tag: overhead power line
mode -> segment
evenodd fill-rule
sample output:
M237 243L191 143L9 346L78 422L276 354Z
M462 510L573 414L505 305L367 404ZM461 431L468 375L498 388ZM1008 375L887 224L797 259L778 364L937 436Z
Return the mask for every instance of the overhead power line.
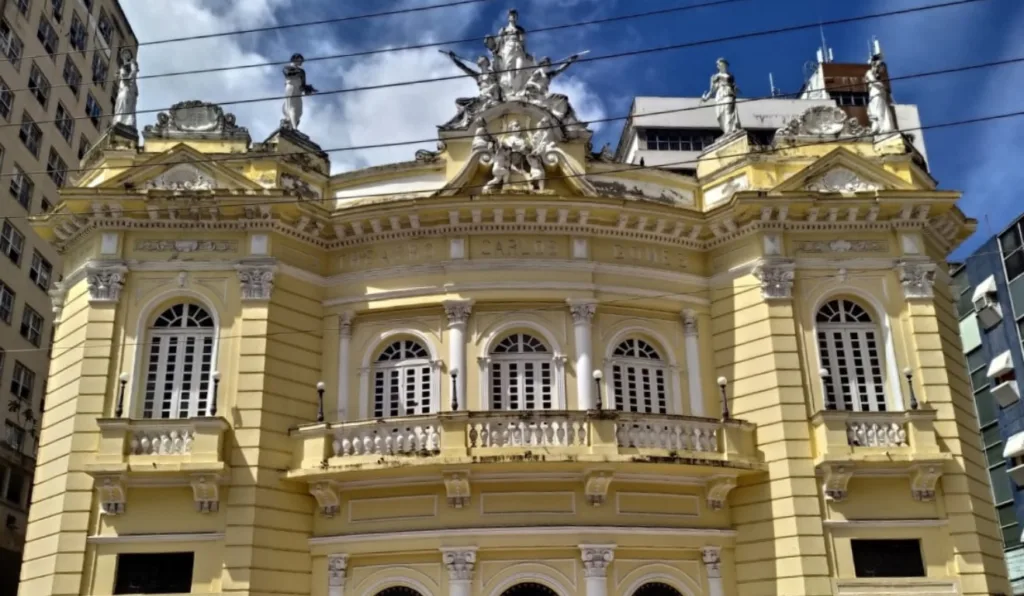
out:
M661 9L584 21L580 21L526 30L527 34L532 35L582 27L663 15L697 9L748 1L752 0L715 0L710 2L683 5ZM366 56L395 52L432 48L474 42L483 42L487 36L480 36L440 42L433 42L402 46L389 46L367 50L310 57L304 57L306 63ZM286 65L290 62L283 60L240 65L206 68L138 76L138 80L181 76ZM66 84L51 85L51 88L71 87ZM30 87L12 90L16 92L31 91ZM102 83L117 82L116 78L101 81Z
M1014 64L1024 62L1024 57L1014 58L910 74L889 78L889 82L950 74ZM700 110L713 110L715 106L711 104L701 105L655 111L635 116L628 114L620 116L613 116L587 121L587 125L627 120L631 117L639 120L656 116ZM322 149L325 154L389 148L436 142L438 137ZM71 168L65 171L69 173L83 173L114 169L122 171L133 168L148 167L148 163L141 163L128 166L101 166L89 168ZM798 98L802 93L795 93L778 94L737 100L737 104L788 98ZM202 160L193 163L214 163L224 161L237 161L251 158L243 154L218 157ZM549 126L524 127L520 132L528 132L558 128L557 123ZM307 150L275 154L279 156L304 155L315 153ZM475 135L471 134L451 135L445 140L472 139ZM860 83L834 86L832 90L854 89L860 87ZM24 174L48 174L47 170L24 171ZM12 173L0 174L0 178L16 176Z
M370 19L412 13L424 12L433 10L488 2L493 0L458 0L453 2L429 5L372 13L367 13L303 22L269 26L256 28L195 35L139 42L138 47L150 46L247 34L289 29ZM86 54L96 52L102 49L94 47L83 51L76 50L22 57L22 59L49 58L77 53Z
M881 18L922 12L954 6L973 4L988 0L955 0L950 2L932 4L911 8L809 23L759 31L644 49L621 52L599 56L578 58L577 62L590 62L651 54L739 40L780 34L828 26L847 24ZM315 93L316 96L343 94L409 86L462 79L465 74L447 76L339 89ZM286 99L284 95L224 101L218 104L222 106L259 103ZM156 113L166 111L171 108L160 108L156 109L138 110L134 114ZM493 73L514 72L532 69L530 67L508 69L497 69ZM0 128L21 127L20 123L0 124ZM56 123L57 119L36 121L36 123ZM70 118L76 120L92 119L88 116ZM551 63L553 64L567 64L568 60ZM117 116L122 114L115 113L111 116Z
M596 173L565 174L547 177L546 181L578 178L586 178L593 175L606 176L610 174L625 173L646 170L661 170L673 167L695 165L704 160L720 159L714 156L665 163L655 166L628 165L622 168L606 170ZM905 128L894 131L902 134L920 131L976 124L1024 116L1024 110L911 128ZM229 202L218 203L217 207L239 207L282 204L301 204L311 202L303 199L288 198L276 200ZM729 157L742 157L752 155L763 155L788 148L767 147L733 155ZM361 199L392 197L397 193L369 193L353 197ZM800 147L835 144L837 139L825 139L817 142L800 143ZM481 184L462 187L462 192L483 190L486 185ZM49 217L73 217L79 215L74 213L50 212ZM874 138L874 134L868 133L864 135L844 138L845 141ZM121 214L144 214L149 212L145 209L123 210ZM414 191L403 194L410 195L437 192L436 191ZM12 216L5 219L26 219L33 216ZM252 158L244 155L232 158L236 160ZM118 200L133 200L135 197L126 197ZM199 160L187 163L203 163Z

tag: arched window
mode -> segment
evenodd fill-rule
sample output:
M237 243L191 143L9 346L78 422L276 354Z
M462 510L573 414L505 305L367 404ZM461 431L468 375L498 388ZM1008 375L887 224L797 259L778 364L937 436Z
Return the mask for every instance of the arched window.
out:
M548 347L534 336L522 333L514 333L501 340L491 350L490 378L491 406L493 410L521 410L554 409L556 400L556 389L553 368L553 359Z
M667 368L659 353L650 343L638 338L630 338L620 343L613 352L611 362L611 388L615 410L643 413L668 414Z
M381 352L373 366L374 390L374 404L373 417L378 418L396 417L430 413L433 406L433 370L428 350L419 341L408 339L394 341Z
M826 302L816 314L817 339L823 375L825 409L835 409L861 411L884 411L886 406L878 330L869 313L857 303L842 298Z
M670 585L660 582L648 582L643 585L634 592L632 596L683 596L680 592Z
M423 596L416 590L412 588L404 586L393 586L377 592L376 596Z
M558 596L556 592L550 588L542 584L534 582L519 583L505 590L501 596Z
M212 391L211 380L215 331L213 317L202 307L195 304L180 303L168 308L156 318L149 331L146 383L144 389L143 418L183 418L207 415Z

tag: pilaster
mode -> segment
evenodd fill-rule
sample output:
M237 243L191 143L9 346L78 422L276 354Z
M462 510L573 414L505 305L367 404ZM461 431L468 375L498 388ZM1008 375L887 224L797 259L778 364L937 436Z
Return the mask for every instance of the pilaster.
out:
M472 589L472 582L476 557L476 547L451 547L453 548L441 548L442 560L448 572L449 596L470 596Z
M607 576L608 566L613 562L615 545L594 545L580 544L580 548L586 586L586 596L608 596Z
M596 402L593 393L594 382L592 378L593 370L592 343L592 324L597 305L596 301L590 300L567 300L573 323L576 355L575 362L575 373L577 385L577 408L582 411L596 408Z

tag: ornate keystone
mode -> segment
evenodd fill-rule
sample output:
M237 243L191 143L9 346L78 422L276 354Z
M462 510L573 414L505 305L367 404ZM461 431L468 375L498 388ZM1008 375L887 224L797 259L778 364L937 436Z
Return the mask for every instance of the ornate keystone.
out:
M719 510L723 508L726 502L728 494L736 487L737 483L736 478L732 477L717 477L709 480L706 486L706 494L707 506L713 510Z
M585 496L588 503L593 506L599 506L605 503L613 475L611 471L591 471L586 474L584 482Z
M450 326L457 325L463 325L467 323L472 311L473 300L449 300L442 303Z
M720 559L721 548L713 546L701 547L702 559L707 571L708 577L712 579L717 578L721 578Z
M450 581L468 581L472 579L473 572L476 559L476 547L456 547L454 548L441 548L443 562L448 571Z
M899 277L903 290L906 299L930 299L934 297L934 285L936 270L935 264L927 262L916 262L901 260L898 264Z
M581 552L581 557L583 564L585 577L606 577L608 565L613 561L615 545L579 545Z
M921 464L911 468L910 474L911 484L911 490L913 498L918 501L930 501L934 500L937 483L943 472L942 465L938 464Z
M848 493L848 483L853 474L853 467L838 465L828 465L823 468L824 475L823 490L826 498L839 502L845 499Z
M460 509L469 503L471 496L471 489L468 472L451 472L443 475L443 479L449 505L454 508Z
M325 517L332 517L337 514L340 508L340 495L334 485L329 482L320 482L311 484L309 489L312 496L316 499L320 513Z
M758 265L753 273L761 282L761 289L762 297L767 300L786 300L792 298L792 290L795 273L793 263L789 261L766 261Z
M241 300L260 301L265 301L270 299L273 286L273 280L276 268L273 262L261 261L260 262L242 263L236 266L241 289Z
M96 489L103 513L110 515L124 514L126 507L126 486L123 478L119 476L96 478Z
M209 513L218 511L219 507L219 495L218 478L211 476L197 475L192 477L190 484L192 488L196 510L202 513Z
M344 586L346 578L348 559L348 554L332 554L327 556L328 566L328 587L339 587Z
M86 267L86 277L90 299L90 303L117 303L126 279L128 268L122 263L112 264L96 264Z
M596 312L597 303L593 301L577 301L569 299L568 303L571 315L575 324L590 324Z

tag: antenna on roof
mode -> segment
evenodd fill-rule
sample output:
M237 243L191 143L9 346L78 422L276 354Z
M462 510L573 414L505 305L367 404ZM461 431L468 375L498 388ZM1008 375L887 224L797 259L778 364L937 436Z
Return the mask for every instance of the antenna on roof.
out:
M776 97L779 95L779 91L774 84L773 73L770 72L769 75L770 89L770 93L771 97Z
M817 52L818 63L831 63L833 60L833 53L831 49L828 45L825 36L823 26L819 24L819 29L821 41L821 44Z
M880 43L876 36L872 36L870 43L870 48L869 61L873 58L882 56L882 51Z

